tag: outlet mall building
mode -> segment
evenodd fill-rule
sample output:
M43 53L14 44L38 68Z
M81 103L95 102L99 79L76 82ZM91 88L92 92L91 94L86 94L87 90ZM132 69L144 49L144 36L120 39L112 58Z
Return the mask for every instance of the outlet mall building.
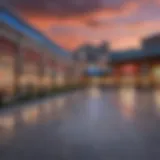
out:
M157 35L145 38L142 42L142 49L140 50L132 50L123 52L113 53L109 56L109 62L112 68L112 74L109 76L112 77L112 82L116 85L124 85L129 84L127 85L147 86L160 86L160 35Z
M74 69L74 63L70 54L65 51L60 47L55 44L41 33L29 25L14 12L10 11L5 8L0 8L0 90L1 94L3 94L7 97L11 97L16 94L21 93L25 93L31 87L35 93L36 92L41 89L45 90L49 90L52 86L57 85L63 85L67 83L67 73ZM71 77L74 77L73 73Z

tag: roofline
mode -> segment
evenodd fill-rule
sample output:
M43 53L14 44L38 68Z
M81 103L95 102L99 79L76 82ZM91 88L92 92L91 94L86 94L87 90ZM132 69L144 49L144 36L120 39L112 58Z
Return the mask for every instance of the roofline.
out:
M148 60L151 58L152 59L156 58L160 58L160 54L146 54L146 55L142 57L142 56L137 57L139 56L132 58L134 57L123 58L125 59L120 59L108 58L110 59L109 62L111 64L115 64L118 63L116 64L120 63L124 63L129 61L129 62L133 61L131 62L135 61Z
M158 33L154 33L149 35L142 40L147 41L148 41L153 39L157 37L160 37L160 32L156 32Z
M37 34L41 36L42 38L43 39L47 41L48 43L49 44L53 46L54 47L55 47L63 52L65 55L57 54L63 56L65 56L66 55L70 57L70 54L57 44L54 42L41 32L32 25L27 22L21 17L17 11L15 11L15 10L11 5L6 2L5 4L1 4L0 7L0 11L4 11L3 10L5 11L15 18L19 21L21 21L23 25L32 30ZM51 47L53 50L53 51L55 50Z

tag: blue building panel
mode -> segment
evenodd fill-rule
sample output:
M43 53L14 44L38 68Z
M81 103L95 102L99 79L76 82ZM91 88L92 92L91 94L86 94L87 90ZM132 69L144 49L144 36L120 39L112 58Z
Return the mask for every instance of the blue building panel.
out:
M160 55L160 45L154 45L152 46L147 46L144 48L144 52L147 54L153 55L151 54L156 54Z
M145 54L141 51L137 50L139 51L133 51L135 50L131 51L126 51L122 52L112 53L109 55L109 61L114 62L116 61L117 62L130 60L139 59L145 57Z

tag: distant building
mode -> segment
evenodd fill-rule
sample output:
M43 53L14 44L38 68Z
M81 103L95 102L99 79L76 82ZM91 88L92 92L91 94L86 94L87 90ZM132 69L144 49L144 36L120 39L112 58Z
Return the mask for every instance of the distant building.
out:
M86 62L92 63L97 62L100 58L105 56L105 58L108 54L109 50L109 46L107 42L104 42L98 46L90 45L91 44L86 44L82 46L81 46L77 49L74 51L73 56L76 58L74 59L80 60L82 59L88 61Z
M80 47L74 51L73 56L76 61L80 61L84 63L85 63L86 71L90 66L94 65L99 68L103 70L106 69L106 62L109 50L109 44L106 42L101 43L99 46L89 45L91 44L86 44Z
M151 86L158 85L160 86L160 34L158 34L153 36L147 37L142 40L142 46L141 50L131 50L120 52L115 53L111 53L109 57L109 62L113 69L113 73L112 74L117 84L124 83L122 84L127 83L139 85L147 85Z
M152 81L155 81L153 82L160 85L160 33L146 38L145 39L144 38L142 44L143 52L145 53L149 60L148 59L148 64L149 64L151 69L150 70L152 77L151 76Z
M160 32L159 34L148 37L144 39L143 38L142 45L143 51L147 54L160 54Z

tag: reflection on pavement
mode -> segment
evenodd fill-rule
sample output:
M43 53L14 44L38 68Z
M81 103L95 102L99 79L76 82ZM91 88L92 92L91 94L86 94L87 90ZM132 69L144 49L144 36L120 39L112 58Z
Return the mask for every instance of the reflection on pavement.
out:
M91 87L93 88L89 89L89 96L93 97L94 98L99 98L101 96L100 89L99 89L96 87Z
M5 116L0 116L0 128L2 129L13 130L15 125L15 123L14 116L12 115L3 115Z
M61 108L65 105L66 97L62 96L64 97L59 97L56 99L55 100L56 106L60 108Z
M13 132L22 130L27 127L30 127L30 125L37 125L38 123L40 124L43 122L47 123L47 121L58 120L65 118L66 110L67 104L65 104L69 102L71 104L75 101L75 97L77 97L77 94L73 94L69 95L61 96L54 98L52 98L43 102L38 103L27 106L28 105L22 106L15 111L17 112L13 112L11 109L9 112L5 112L2 114L0 114L0 145L1 143L1 138L3 138L5 136L7 139L13 136Z
M12 159L19 160L24 159L26 160L35 159L39 160L44 159L70 159L76 160L81 159L88 160L111 159L120 160L118 159L129 160L133 159L142 160L159 159L160 155L159 149L160 145L158 142L160 142L160 124L157 117L152 113L150 108L155 108L155 103L158 108L160 107L159 98L160 92L155 90L154 95L155 102L153 104L153 99L152 92L146 93L146 91L142 91L131 88L122 88L119 90L109 90L103 91L93 88L87 92L79 92L81 93L63 95L42 101L35 104L22 106L14 113L12 109L7 112L0 113L0 160L8 160ZM17 125L18 120L20 123ZM87 94L91 93L90 96Z
M22 110L21 113L22 118L25 123L30 124L35 123L38 117L39 110L38 106L39 107L39 105L37 106L33 105L35 106L31 106Z
M13 134L14 136L15 121L14 115L10 114L11 115L0 115L0 142L2 143L6 140L12 138Z
M47 115L51 113L52 111L53 105L52 107L52 102L48 101L47 102L47 103L41 105L41 106L43 110L43 114L47 114Z
M156 107L156 111L160 116L160 89L156 89L153 94L154 98L154 100Z
M120 100L121 110L123 114L126 118L131 118L133 116L135 107L135 102L136 98L135 89L133 88L121 88L119 92L119 96Z

